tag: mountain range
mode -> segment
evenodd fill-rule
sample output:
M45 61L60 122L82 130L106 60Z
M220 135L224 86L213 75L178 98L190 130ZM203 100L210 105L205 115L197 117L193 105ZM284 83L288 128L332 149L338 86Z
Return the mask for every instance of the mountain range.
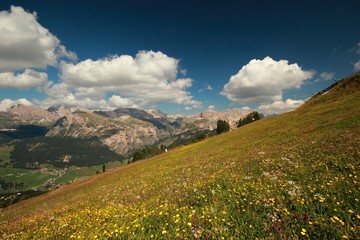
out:
M253 111L249 110L232 110L225 112L205 112L194 115L187 116L178 114L172 115L168 115L158 110L144 110L132 108L119 108L112 111L93 111L82 108L67 108L63 106L51 107L45 110L32 106L26 106L19 104L10 108L5 112L0 112L0 139L1 143L5 143L11 140L4 137L4 135L9 136L9 130L18 131L20 126L38 126L45 127L49 130L41 137L50 138L55 137L62 138L85 139L95 139L100 142L104 146L119 155L126 157L137 149L161 144L168 146L178 141L190 139L195 135L193 134L208 132L214 130L219 119L229 122L230 126L234 128L239 120Z

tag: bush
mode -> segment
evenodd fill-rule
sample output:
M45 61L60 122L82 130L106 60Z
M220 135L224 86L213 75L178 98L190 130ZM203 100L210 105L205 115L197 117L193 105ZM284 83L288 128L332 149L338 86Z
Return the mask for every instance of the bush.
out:
M224 132L230 131L230 127L229 123L223 120L218 120L217 123L217 128L216 130L218 134L220 134Z
M237 127L240 127L250 123L258 120L262 118L261 117L259 113L255 111L249 114L244 118L239 120Z
M136 150L133 154L132 160L133 162L139 160L152 157L165 151L166 146L165 145L161 145L161 146L159 149L157 146L149 147L141 149Z

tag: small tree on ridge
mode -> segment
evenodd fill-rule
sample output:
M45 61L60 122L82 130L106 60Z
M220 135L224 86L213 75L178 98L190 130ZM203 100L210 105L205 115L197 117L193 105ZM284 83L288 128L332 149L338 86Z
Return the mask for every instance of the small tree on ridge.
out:
M230 126L229 123L223 120L218 120L217 123L217 128L216 130L218 134L220 134L224 132L226 132L230 130Z

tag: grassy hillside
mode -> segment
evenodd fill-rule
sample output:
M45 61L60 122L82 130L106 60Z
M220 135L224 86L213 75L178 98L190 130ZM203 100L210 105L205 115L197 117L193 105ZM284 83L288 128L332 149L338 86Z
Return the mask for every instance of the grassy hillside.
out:
M298 110L280 116L258 121L228 133L170 151L147 160L137 162L61 188L44 195L11 206L0 213L0 239L105 239L191 239L195 238L216 239L360 239L359 173L360 161L360 75L357 74L343 81L328 93L310 100Z

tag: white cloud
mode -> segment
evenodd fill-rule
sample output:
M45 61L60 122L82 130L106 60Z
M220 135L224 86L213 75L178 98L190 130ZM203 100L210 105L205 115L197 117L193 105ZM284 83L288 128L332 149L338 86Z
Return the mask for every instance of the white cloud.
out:
M178 60L171 58L160 52L147 51L141 51L136 55L136 59L128 55L114 56L104 59L100 59L95 61L88 59L77 64L67 63L63 63L61 67L61 78L63 82L76 87L115 87L120 83L131 87L135 85L144 84L150 85L168 82L170 83L176 80Z
M360 60L352 65L354 65L354 71L360 71Z
M27 12L21 7L11 6L10 11L0 11L0 71L11 71L29 68L46 68L46 66L56 66L60 58L65 57L72 59L76 59L76 54L67 50L64 46L60 44L60 40L37 22L37 16L36 12L32 13Z
M315 72L311 71L304 71L296 64L291 64L286 60L275 61L271 57L267 57L262 60L254 59L250 61L247 65L243 66L237 74L231 77L221 93L223 95L233 102L244 103L254 102L261 103L282 99L282 91L286 89L299 88L307 80L312 78Z
M59 105L63 105L69 107L81 107L96 110L112 110L120 106L116 106L116 102L116 98L111 99L111 98L105 100L105 96L101 93L96 92L95 88L83 89L79 92L74 92L71 87L66 84L62 83L50 85L46 88L44 88L45 93L47 94L47 98L43 100L39 100L33 101L35 104L43 108L47 108L51 106Z
M187 69L181 69L180 72L183 76L186 76L187 72Z
M20 98L22 99L13 100L9 99L3 99L0 103L0 111L5 111L9 108L15 105L20 104L27 106L32 106L33 104L31 102L24 98Z
M209 113L210 112L214 112L215 110L215 106L213 105L209 105L208 108Z
M38 22L36 12L31 13L26 11L21 7L11 6L10 11L0 11L0 88L17 88L24 89L35 87L47 93L47 99L35 102L43 106L63 104L73 106L75 105L95 109L124 106L152 107L165 102L169 102L184 105L188 108L200 108L202 103L194 99L188 90L192 85L193 80L185 77L187 70L179 68L179 60L169 57L161 52L145 51L139 51L135 57L124 55L95 60L88 59L76 64L62 61L63 57L70 60L78 59L76 54L69 51L61 44L60 40ZM44 69L50 66L54 66L60 68L60 82L55 84L47 79L47 74L32 69ZM105 99L108 94L113 97ZM182 78L177 77L182 74Z
M205 90L209 91L213 90L212 86L211 85L207 85L205 88L199 89L199 92L204 92Z
M320 78L324 80L329 80L333 79L335 74L333 73L327 72L323 72L320 74Z
M360 60L356 61L358 62L352 63L354 66L354 71L360 71ZM356 47L357 48L356 53L359 54L360 54L360 42L359 42Z
M297 100L287 99L286 101L282 101L282 100L275 101L270 104L265 104L261 105L258 107L258 111L266 115L275 114L279 114L294 110L295 109L301 106L305 102L302 100Z
M83 98L79 99L75 98L75 96L71 94L69 94L64 98L60 99L52 98L48 98L41 101L34 101L35 104L43 108L47 108L51 106L62 105L69 107L80 107L95 110L113 110L114 108L115 107L110 107L109 103L104 99L96 100L89 98Z
M0 89L3 88L13 88L26 89L34 87L39 87L46 84L48 81L47 77L48 77L46 73L42 72L38 72L30 69L26 69L23 73L19 73L17 74L10 72L6 72L0 73Z
M169 57L161 52L145 51L139 51L135 58L127 55L115 56L103 59L95 60L88 59L77 64L69 63L62 63L60 76L62 83L56 84L47 90L49 98L61 98L71 93L77 99L82 99L86 98L93 99L102 99L107 93L111 93L123 99L131 99L132 103L142 107L151 107L160 103L169 102L186 105L189 108L197 108L201 107L201 102L192 99L192 97L186 89L192 87L192 79L188 78L177 78L179 70L179 60Z
M129 107L134 108L138 108L138 106L137 105L133 103L133 101L127 98L122 98L121 96L113 95L113 96L109 98L109 103L111 107L118 108L124 108Z

